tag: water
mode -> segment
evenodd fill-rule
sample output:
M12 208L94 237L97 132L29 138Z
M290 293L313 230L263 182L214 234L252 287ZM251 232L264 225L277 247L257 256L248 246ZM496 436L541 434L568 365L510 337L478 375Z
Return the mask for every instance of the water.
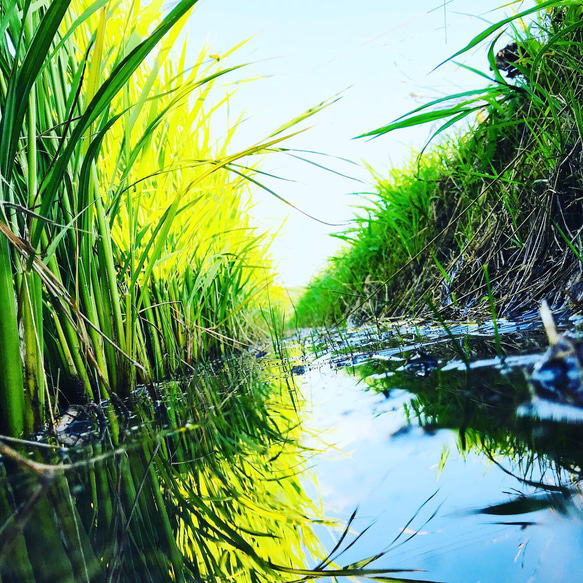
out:
M335 348L315 360L300 382L312 405L305 424L318 436L309 441L315 449L320 438L331 445L312 459L320 494L329 508L328 514L346 520L357 507L357 518L352 524L357 533L369 529L341 558L344 563L358 562L364 556L384 553L374 564L382 568L424 570L422 575L407 575L412 579L459 582L476 581L569 581L581 565L583 546L581 523L583 503L579 490L583 415L579 407L538 398L527 380L541 359L542 336L534 318L525 318L519 323L499 322L500 342L492 336L490 325L452 326L448 334L441 328L398 323L382 335L366 330L329 338L327 344ZM358 537L350 535L346 545Z
M356 571L356 581L367 581L362 570L403 581L493 582L570 581L583 565L582 500L579 487L583 453L583 408L560 394L561 370L555 362L541 367L546 340L535 313L514 322L489 323L440 326L421 322L399 322L384 327L331 334L307 333L285 345L286 358L248 356L201 369L194 379L142 390L124 409L85 410L80 441L65 441L61 422L61 445L48 435L40 436L46 445L8 443L2 468L0 558L2 581L295 581L309 575L333 582L324 570ZM575 331L579 321L571 320L566 326ZM18 454L34 462L26 466Z

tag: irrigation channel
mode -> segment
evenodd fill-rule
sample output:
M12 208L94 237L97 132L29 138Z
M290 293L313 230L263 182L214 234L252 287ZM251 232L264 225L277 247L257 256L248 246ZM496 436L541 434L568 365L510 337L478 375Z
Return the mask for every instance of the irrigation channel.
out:
M467 324L401 322L343 332L305 332L267 354L257 351L202 367L193 378L157 387L142 387L129 402L97 407L71 407L55 425L56 435L36 435L37 443L3 442L0 554L1 581L261 581L340 580L351 571L356 580L480 582L570 581L583 565L581 470L583 463L583 404L576 332L580 318L562 319L573 344L564 343L545 355L547 341L537 312L517 320Z

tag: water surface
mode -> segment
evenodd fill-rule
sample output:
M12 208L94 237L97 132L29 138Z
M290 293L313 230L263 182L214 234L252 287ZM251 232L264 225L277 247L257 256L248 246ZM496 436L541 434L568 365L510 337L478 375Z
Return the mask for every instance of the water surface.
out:
M448 323L401 322L346 332L308 332L280 347L277 355L254 352L204 366L191 378L160 386L142 387L129 402L70 409L57 431L34 437L41 443L4 441L0 503L0 573L3 581L206 581L265 582L312 580L344 580L351 571L357 580L434 581L570 581L582 566L580 481L583 431L581 406L561 400L560 386L541 396L538 385L546 340L535 313L514 322ZM577 319L564 323L576 335ZM555 369L547 367L543 382Z
M326 506L328 515L346 519L358 508L349 541L368 528L365 534L337 560L348 564L367 556L384 553L374 564L381 567L422 569L424 573L407 578L457 582L478 581L569 581L582 565L581 511L583 504L579 489L581 454L581 408L539 399L529 378L535 365L541 361L545 339L535 317L524 318L518 323L499 321L497 338L490 324L453 325L449 328L399 323L384 331L358 330L350 334L329 336L319 347L324 353L316 358L299 381L310 405L305 424L317 435L307 442L320 450L311 460L317 474L318 492ZM334 349L325 353L325 344Z

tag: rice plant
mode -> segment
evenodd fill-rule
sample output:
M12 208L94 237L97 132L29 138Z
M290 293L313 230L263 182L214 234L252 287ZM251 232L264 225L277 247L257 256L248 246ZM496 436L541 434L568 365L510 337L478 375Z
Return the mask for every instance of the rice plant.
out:
M208 99L216 79L236 70L202 53L194 63L188 62L186 44L177 45L180 31L196 0L182 0L168 11L161 2L62 1L33 3L0 1L0 97L2 158L0 264L0 365L5 372L0 379L0 432L16 435L42 428L45 421L52 421L60 400L82 402L128 396L137 384L191 371L194 362L203 356L249 345L258 337L261 311L273 282L266 235L256 231L248 222L249 182L256 171L249 157L271 151L294 132L292 126L314 112L301 116L263 141L239 152L231 152L230 141L237 125L236 119L223 142L213 143L212 117L220 114L225 100Z

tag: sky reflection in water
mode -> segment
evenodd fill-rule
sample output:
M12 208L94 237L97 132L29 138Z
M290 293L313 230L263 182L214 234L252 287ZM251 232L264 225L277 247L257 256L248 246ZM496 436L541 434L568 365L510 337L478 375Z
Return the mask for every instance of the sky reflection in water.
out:
M542 492L503 471L476 447L462 453L457 431L435 427L423 428L413 414L409 425L405 409L415 396L405 391L391 388L388 396L367 389L366 383L345 369L335 370L328 365L310 371L298 381L310 407L305 423L310 432L305 444L323 450L310 460L317 474L318 494L324 502L327 515L345 519L358 507L358 517L354 524L355 534L372 524L371 529L337 561L343 565L384 550L405 529L392 550L379 560L374 566L423 569L427 571L411 578L456 582L481 581L568 581L582 567L583 541L581 534L581 500L578 494L566 501L561 513L553 508L513 515L482 514L481 509ZM532 481L553 482L558 476L546 463L547 472L543 477L540 467L530 469L526 477ZM496 460L505 468L520 476L520 461L497 455ZM321 538L331 549L338 536L319 528ZM306 482L307 490L315 496L314 486Z

